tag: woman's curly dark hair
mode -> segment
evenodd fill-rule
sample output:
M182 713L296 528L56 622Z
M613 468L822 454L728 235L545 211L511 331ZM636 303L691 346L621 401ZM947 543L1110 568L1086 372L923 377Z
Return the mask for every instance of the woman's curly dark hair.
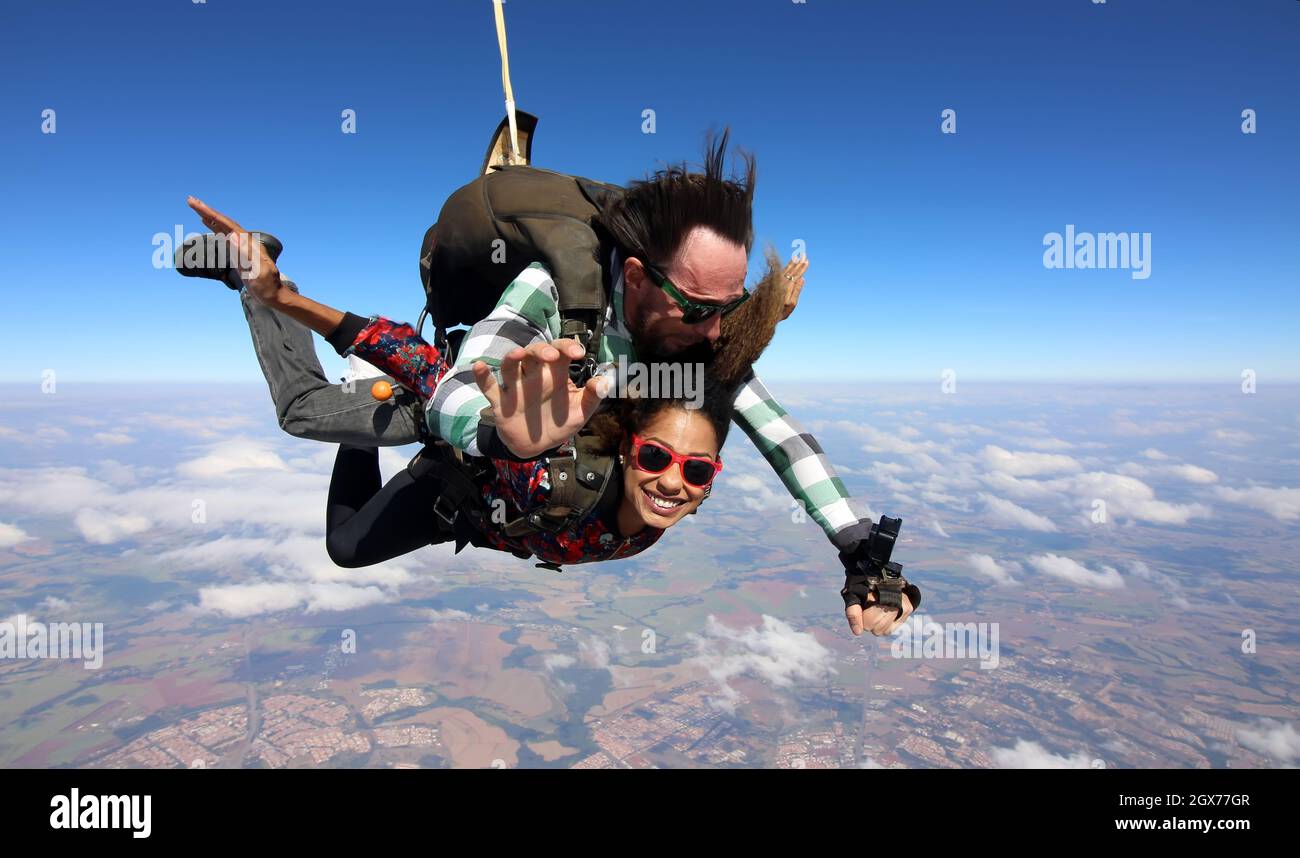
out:
M700 391L702 404L694 409L694 399L686 396L647 396L620 398L614 401L612 406L594 416L587 425L588 430L600 438L599 449L605 452L616 453L625 449L630 442L631 433L642 429L664 411L674 409L693 411L703 416L713 428L719 451L726 440L732 418L733 389L727 387L710 371L706 369Z
M748 301L722 320L721 334L714 348L711 368L721 382L733 390L745 382L755 363L769 344L782 317L789 288L780 258L772 247L765 248L767 271L755 286Z

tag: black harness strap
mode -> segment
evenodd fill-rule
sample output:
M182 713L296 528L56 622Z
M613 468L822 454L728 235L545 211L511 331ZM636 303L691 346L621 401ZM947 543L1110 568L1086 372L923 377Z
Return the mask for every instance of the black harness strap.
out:
M439 480L439 491L433 505L434 523L440 535L455 540L457 554L469 543L474 543L485 527L487 515L478 480L483 474L482 466L469 464L461 460L450 446L441 441L426 445L408 464L408 469L416 480L430 477Z

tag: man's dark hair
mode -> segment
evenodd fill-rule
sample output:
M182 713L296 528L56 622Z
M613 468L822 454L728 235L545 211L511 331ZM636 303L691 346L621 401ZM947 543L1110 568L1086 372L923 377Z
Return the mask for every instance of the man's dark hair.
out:
M750 251L753 239L752 210L756 171L753 154L737 149L745 163L744 179L725 179L723 172L730 131L727 127L718 138L711 129L705 138L703 173L691 173L685 162L657 172L647 179L631 181L622 195L613 195L602 207L599 220L626 253L662 267L667 267L689 230L697 226L705 226Z

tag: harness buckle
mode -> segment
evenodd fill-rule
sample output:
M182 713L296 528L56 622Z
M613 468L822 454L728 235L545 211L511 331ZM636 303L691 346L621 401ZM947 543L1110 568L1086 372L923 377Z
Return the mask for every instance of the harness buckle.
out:
M436 516L449 528L454 529L459 510L454 502L449 499L445 493L439 495L433 504L433 510ZM450 511L444 513L444 505Z

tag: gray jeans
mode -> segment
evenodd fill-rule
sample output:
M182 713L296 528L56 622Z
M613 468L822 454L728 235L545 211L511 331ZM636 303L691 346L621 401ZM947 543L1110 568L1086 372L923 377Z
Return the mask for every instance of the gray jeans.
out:
M350 384L334 384L327 379L317 356L311 331L299 322L265 307L250 296L244 288L240 296L256 353L274 403L280 427L295 437L332 443L345 443L366 446L396 446L418 442L416 396L394 385L394 395L385 402L376 401L370 393L371 384L381 379L359 379Z

